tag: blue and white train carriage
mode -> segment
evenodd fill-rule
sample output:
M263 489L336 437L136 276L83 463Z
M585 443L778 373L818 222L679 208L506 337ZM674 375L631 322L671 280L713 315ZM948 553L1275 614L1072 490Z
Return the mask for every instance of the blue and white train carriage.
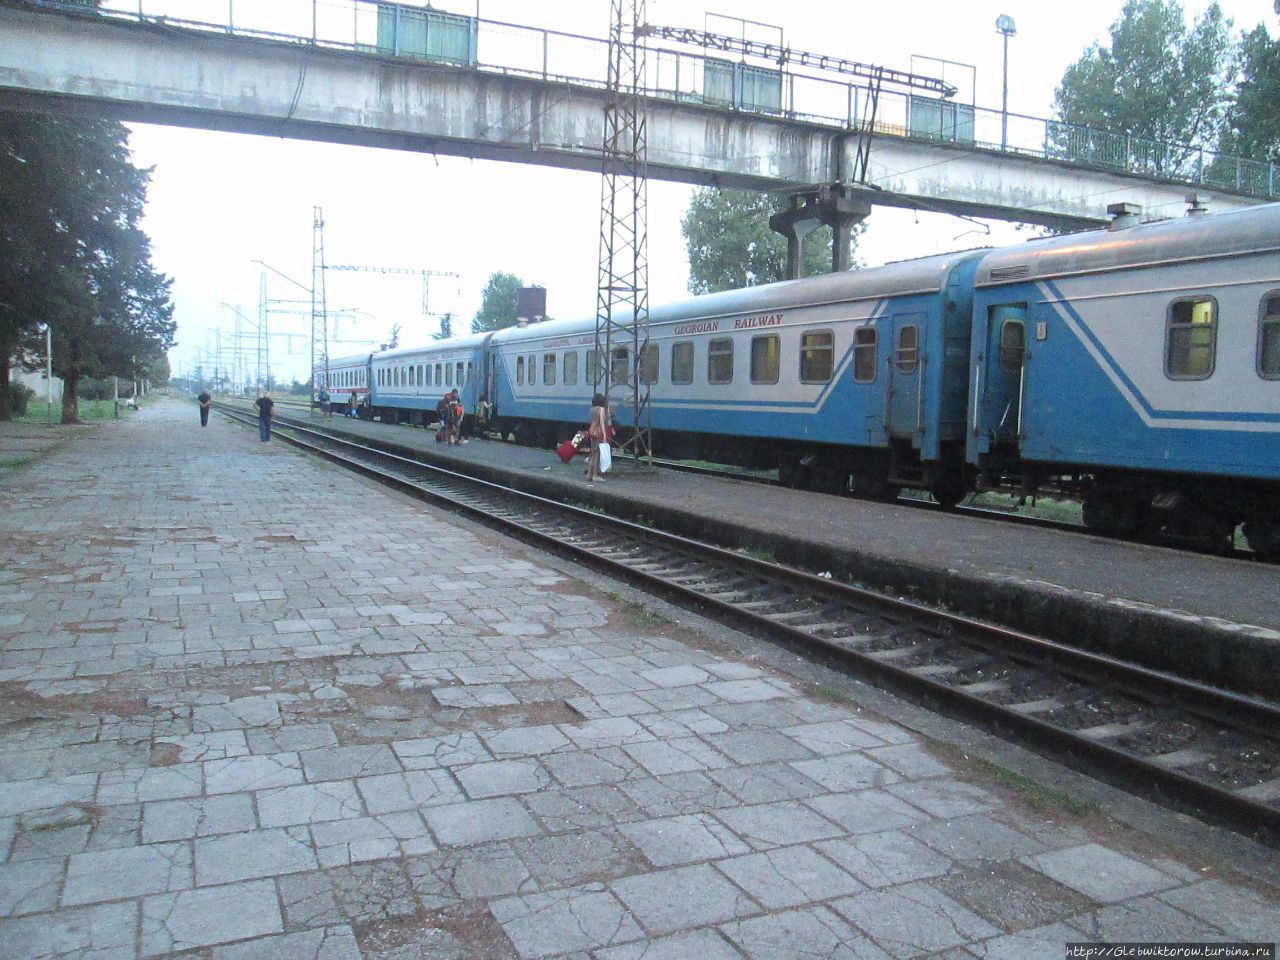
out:
M395 349L374 354L370 360L371 397L368 415L391 423L405 422L420 426L435 422L437 404L445 393L457 387L464 409L472 410L481 391L483 348L489 335L483 334L436 341L427 346Z
M640 379L650 386L654 446L665 456L690 456L749 465L778 466L785 482L820 490L878 495L894 485L923 486L950 503L964 495L965 385L972 278L981 253L968 252L703 296L651 309L649 345L640 360ZM490 340L487 357L498 419L530 443L549 443L584 422L594 381L594 319L550 322L499 331ZM632 359L623 347L610 358L616 378L624 378ZM615 410L621 428L629 427L630 409Z
M1057 487L1082 496L1086 523L1094 529L1128 535L1154 533L1224 545L1238 524L1258 552L1280 557L1280 204L1220 214L1195 216L1053 238L987 253L977 271L973 309L968 460L984 486L1018 485L1028 492Z

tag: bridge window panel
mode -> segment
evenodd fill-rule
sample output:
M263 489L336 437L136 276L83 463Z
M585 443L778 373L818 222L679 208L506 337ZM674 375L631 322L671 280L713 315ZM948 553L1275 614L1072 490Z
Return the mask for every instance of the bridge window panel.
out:
M750 381L754 384L775 384L779 381L780 359L780 339L778 335L773 334L753 337L751 343L750 366Z
M525 357L522 355L517 357L516 362L516 385L524 385Z
M800 363L800 381L806 383L825 383L831 381L834 365L834 334L829 330L803 332L801 338Z
M1167 327L1165 364L1166 376L1176 380L1207 380L1214 371L1216 354L1217 304L1215 299L1208 297L1175 300L1170 306Z
M629 350L625 347L613 349L611 357L611 379L613 383L626 383L630 381L629 362Z
M732 338L717 338L709 341L708 348L708 382L712 384L727 384L732 382L733 376L734 346Z
M1280 291L1268 295L1263 299L1260 321L1258 355L1258 373L1262 378L1271 380L1280 379Z
M648 343L642 348L639 369L639 377L642 384L650 385L658 382L660 362L659 345L654 343Z
M576 386L578 382L578 355L577 351L567 351L563 356L563 384L566 386Z
M1026 336L1024 323L1020 320L1011 319L1004 322L1000 331L999 354L999 365L1001 370L1007 373L1020 373L1025 361L1026 351Z
M878 367L878 338L877 329L873 326L863 326L854 330L853 378L856 383L870 383L875 381Z
M894 360L899 373L908 374L914 373L917 369L919 361L918 336L918 327L912 323L904 326L899 330Z
M556 381L557 355L553 353L546 353L543 358L543 365L542 380L545 385L554 385Z
M671 361L671 383L676 384L691 384L693 380L694 366L694 344L690 341L673 343Z

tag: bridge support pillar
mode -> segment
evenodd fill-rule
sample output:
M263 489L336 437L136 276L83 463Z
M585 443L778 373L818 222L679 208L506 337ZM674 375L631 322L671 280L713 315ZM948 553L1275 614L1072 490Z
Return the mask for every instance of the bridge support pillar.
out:
M798 192L791 195L788 208L770 217L769 228L786 236L788 247L787 277L792 280L803 276L803 239L821 224L829 226L833 229L832 273L848 270L851 263L852 229L871 213L871 204L850 196L842 185L836 184Z

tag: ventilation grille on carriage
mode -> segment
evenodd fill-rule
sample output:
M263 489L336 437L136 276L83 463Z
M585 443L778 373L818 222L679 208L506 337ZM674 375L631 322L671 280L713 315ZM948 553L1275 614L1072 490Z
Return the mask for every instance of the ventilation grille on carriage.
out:
M1029 264L1024 264L992 269L990 273L990 281L1006 281L1026 278L1031 272L1031 268Z

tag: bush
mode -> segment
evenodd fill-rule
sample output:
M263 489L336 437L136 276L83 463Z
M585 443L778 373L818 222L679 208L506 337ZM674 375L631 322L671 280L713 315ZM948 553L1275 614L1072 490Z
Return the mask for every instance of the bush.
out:
M99 379L86 377L81 379L77 385L77 397L81 400L111 400L114 395L114 380L111 378Z
M9 385L9 402L12 415L17 417L26 415L29 401L34 395L34 391L22 384L11 381Z

